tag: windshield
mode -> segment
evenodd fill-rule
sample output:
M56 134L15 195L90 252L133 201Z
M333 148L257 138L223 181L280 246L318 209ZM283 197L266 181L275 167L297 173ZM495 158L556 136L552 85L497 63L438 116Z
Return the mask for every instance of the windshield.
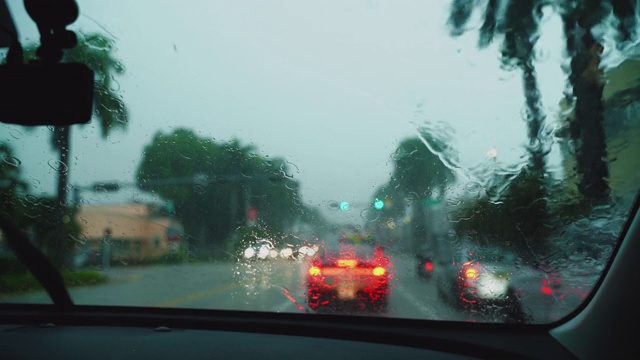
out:
M636 2L494 1L437 0L433 1L155 1L78 1L80 16L68 28L76 33L79 45L64 52L63 62L83 62L95 71L93 120L85 125L29 127L0 123L0 209L59 270L75 304L305 313L312 317L323 313L455 321L549 323L566 317L587 298L605 269L640 188L640 67ZM6 234L0 234L0 303L51 303L49 297L7 246ZM20 1L8 3L27 61L37 59L40 34ZM326 264L315 260L342 247L350 241L363 255Z

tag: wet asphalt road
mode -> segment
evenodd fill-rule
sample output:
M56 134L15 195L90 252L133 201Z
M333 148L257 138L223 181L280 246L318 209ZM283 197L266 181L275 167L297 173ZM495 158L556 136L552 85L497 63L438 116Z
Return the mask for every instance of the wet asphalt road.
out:
M304 313L313 313L306 304L306 275L309 264L306 260L295 260L278 259L253 262L221 262L144 266L125 266L113 267L106 274L110 280L105 284L83 287L69 288L74 303L84 305L138 306L253 311ZM503 315L473 313L455 308L439 299L434 281L419 277L416 270L417 260L409 256L393 255L389 299L389 310L382 314L352 312L348 315L381 316L418 319L489 322L506 322ZM0 303L14 302L23 303L51 303L45 291L34 291L28 294L0 295Z

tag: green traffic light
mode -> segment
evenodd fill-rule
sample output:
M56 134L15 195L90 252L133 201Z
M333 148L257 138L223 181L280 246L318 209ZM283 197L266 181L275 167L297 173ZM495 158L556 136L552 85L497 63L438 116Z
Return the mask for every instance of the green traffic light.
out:
M374 202L374 207L376 210L380 210L384 208L384 201L380 199L376 198Z
M342 201L339 205L340 210L347 211L348 211L350 207L348 202L344 201Z

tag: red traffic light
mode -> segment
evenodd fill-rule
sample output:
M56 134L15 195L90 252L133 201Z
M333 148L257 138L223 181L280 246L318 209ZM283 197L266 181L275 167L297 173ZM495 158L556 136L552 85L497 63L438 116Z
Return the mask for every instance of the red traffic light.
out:
M252 221L256 220L258 213L258 212L257 208L253 207L249 208L247 216L248 220Z

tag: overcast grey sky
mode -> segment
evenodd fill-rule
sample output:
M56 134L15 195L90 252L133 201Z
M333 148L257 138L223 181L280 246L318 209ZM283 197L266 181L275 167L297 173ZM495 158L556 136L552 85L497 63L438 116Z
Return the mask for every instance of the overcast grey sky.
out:
M498 45L482 51L476 49L478 21L472 21L472 29L463 38L451 39L446 30L449 0L384 1L380 0L270 1L80 1L81 16L72 29L107 32L116 39L116 55L124 64L127 72L116 79L131 114L127 132L115 132L103 141L94 123L73 130L71 184L87 184L97 181L133 181L143 150L157 131L169 132L178 127L189 127L204 136L223 141L237 137L246 144L255 145L263 155L283 157L291 163L306 203L324 206L330 200L370 201L375 189L390 178L393 151L404 137L414 135L420 125L446 123L453 131L454 147L459 153L460 165L466 169L487 161L487 151L497 149L497 161L511 165L522 163L527 130L521 116L524 102L520 72L500 70ZM11 142L34 192L53 193L55 174L49 163L58 157L49 147L49 130L43 129L30 133L19 127L0 125L1 139ZM560 70L562 43L559 20L553 16L545 20L537 64L544 104L550 124L554 123L566 76ZM37 41L35 26L22 9L22 1L9 1L23 41Z

